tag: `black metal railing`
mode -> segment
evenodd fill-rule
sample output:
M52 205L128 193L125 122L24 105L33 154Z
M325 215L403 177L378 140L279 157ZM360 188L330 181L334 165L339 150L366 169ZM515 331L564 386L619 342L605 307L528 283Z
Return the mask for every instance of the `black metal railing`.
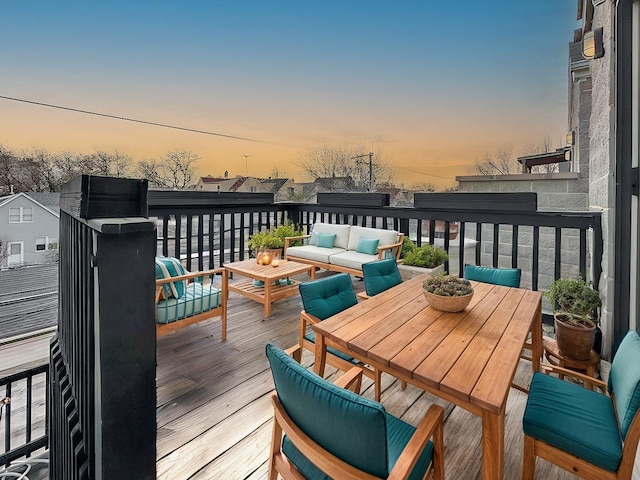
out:
M27 457L38 450L48 446L47 415L47 393L49 381L48 364L44 364L5 377L0 379L0 419L0 430L4 430L4 447L0 455L0 465L6 466L16 460Z
M416 207L370 206L359 195L333 194L331 204L274 204L270 195L255 196L246 204L243 198L204 192L191 192L188 198L181 192L149 192L149 215L158 218L157 253L181 258L189 269L213 268L244 258L248 255L247 240L256 231L291 220L308 232L314 223L321 222L367 226L401 231L419 245L426 242L442 246L451 256L445 268L453 273L462 274L465 262L497 267L517 267L523 270L523 287L539 290L547 288L556 278L579 277L591 281L597 289L602 270L602 233L600 212L550 212L537 210L534 194L475 194L471 197L460 194L432 194L439 197L416 197Z

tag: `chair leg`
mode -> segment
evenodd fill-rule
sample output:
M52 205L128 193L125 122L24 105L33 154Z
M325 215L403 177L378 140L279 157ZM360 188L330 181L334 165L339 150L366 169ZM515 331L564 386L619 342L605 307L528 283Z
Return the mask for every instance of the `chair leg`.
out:
M275 463L276 455L280 454L280 450L282 442L282 430L280 426L274 418L273 421L273 425L272 440L270 452L269 467L269 473L268 480L277 480L278 474Z
M523 464L522 469L522 480L534 480L536 458L535 451L535 442L534 438L524 434Z
M401 388L402 390L406 389L407 385L407 382L405 381L401 381Z

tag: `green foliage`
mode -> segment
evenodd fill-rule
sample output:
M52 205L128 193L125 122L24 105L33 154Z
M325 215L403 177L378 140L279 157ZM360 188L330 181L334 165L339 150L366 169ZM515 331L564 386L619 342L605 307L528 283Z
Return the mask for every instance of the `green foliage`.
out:
M554 307L558 305L558 312L563 312L569 314L569 317L578 317L593 320L597 308L601 306L601 299L599 293L591 288L584 280L578 279L561 279L553 282L549 290L544 295L552 302Z
M469 281L463 278L460 278L455 275L442 273L442 274L431 277L423 282L423 289L428 292L436 295L449 297L456 296L462 296L467 295L473 292L473 289Z
M270 249L283 248L285 237L292 237L304 235L301 229L296 229L296 226L290 221L276 227L272 227L268 230L264 230L256 233L249 238L248 245L251 250L255 250L258 248L268 248Z
M403 264L405 265L429 268L433 268L444 263L444 262L448 260L448 255L446 251L431 244L427 244L419 247L415 247L406 254Z
M408 236L404 236L403 238L403 242L401 251L400 256L401 259L404 259L407 255L409 253L417 248L415 244Z

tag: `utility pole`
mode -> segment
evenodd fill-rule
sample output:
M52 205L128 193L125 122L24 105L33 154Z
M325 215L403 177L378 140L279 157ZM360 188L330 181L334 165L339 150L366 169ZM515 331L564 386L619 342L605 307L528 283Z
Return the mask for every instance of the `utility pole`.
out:
M243 155L245 158L245 176L248 176L248 159L249 155Z
M372 169L373 165L372 161L373 157L373 152L369 152L368 154L363 154L353 157L351 157L351 159L355 159L357 160L362 158L369 157L369 184L368 191L372 191Z

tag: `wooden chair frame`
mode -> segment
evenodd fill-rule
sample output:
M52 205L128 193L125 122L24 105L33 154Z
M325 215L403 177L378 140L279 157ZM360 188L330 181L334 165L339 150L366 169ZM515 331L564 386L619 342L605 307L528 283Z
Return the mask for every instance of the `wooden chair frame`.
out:
M304 337L305 336L309 325L316 324L322 322L319 318L302 310L300 318L299 346L315 353L315 344ZM359 362L357 366L362 367L365 376L372 379L374 383L375 396L375 400L379 402L381 397L381 370L370 366L358 359L355 359ZM327 352L326 359L327 364L345 372L353 368L354 364L342 358ZM302 351L298 350L294 353L293 358L300 363Z
M540 457L568 471L581 478L589 480L611 480L615 479L630 480L633 470L638 443L640 439L640 409L636 414L628 431L623 447L622 458L617 472L611 472L537 439L524 435L524 446L522 480L534 480L536 457ZM602 381L575 371L551 365L542 365L541 370L547 374L557 374L572 377L592 386L592 389L599 388L603 392L607 392L607 385Z
M222 268L215 269L198 272L193 272L183 275L156 280L156 289L155 300L156 305L160 299L164 284L171 283L177 281L186 280L187 284L193 282L195 278L206 277L211 277L217 274L221 275L221 288L220 304L218 307L172 322L164 324L156 324L157 338L178 330L185 327L211 318L217 316L221 316L222 328L222 341L225 341L227 336L227 311L228 289L228 273L226 269Z
M332 478L344 480L379 480L378 478L357 469L336 457L318 445L301 430L296 425L287 414L275 393L271 397L274 410L274 423L269 464L269 480L277 480L278 474L285 480L306 480L281 451L283 434L286 434L299 451L312 463ZM432 405L419 425L387 478L391 480L407 479L430 438L434 445L433 459L425 477L437 480L444 480L443 435L443 424L444 412L441 406ZM342 388L348 388L358 394L363 371L360 367L352 367L334 383ZM294 356L301 353L300 348L296 346L289 350Z

